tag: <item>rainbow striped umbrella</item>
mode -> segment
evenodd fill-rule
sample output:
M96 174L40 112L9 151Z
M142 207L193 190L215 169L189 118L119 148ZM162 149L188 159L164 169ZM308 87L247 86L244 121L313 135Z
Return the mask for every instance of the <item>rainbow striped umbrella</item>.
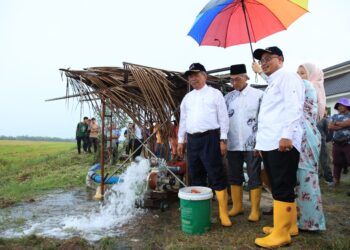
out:
M256 42L265 37L288 28L294 21L304 14L308 12L308 0L211 0L202 10L198 15L188 35L195 39L199 45L210 46L227 47L240 44L250 43L251 49L253 53L251 42Z

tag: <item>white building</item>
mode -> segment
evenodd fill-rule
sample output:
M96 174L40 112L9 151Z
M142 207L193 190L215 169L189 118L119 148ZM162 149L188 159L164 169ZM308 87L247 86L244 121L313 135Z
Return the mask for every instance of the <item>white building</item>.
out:
M334 108L335 103L342 97L348 98L350 101L350 61L348 61L323 69L325 79L324 84L326 95L326 103L330 116L337 112Z

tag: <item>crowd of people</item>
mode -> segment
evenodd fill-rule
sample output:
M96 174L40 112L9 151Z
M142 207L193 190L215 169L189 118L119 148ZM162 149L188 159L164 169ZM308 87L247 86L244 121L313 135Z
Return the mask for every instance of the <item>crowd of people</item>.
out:
M330 188L339 185L341 174L350 164L350 101L341 97L334 107L339 113L329 117L327 113L323 71L313 63L304 63L299 65L296 72L288 72L283 67L285 57L281 49L275 46L254 50L253 57L259 61L252 64L252 69L266 81L268 87L263 91L248 85L249 78L245 64L231 65L230 70L230 82L234 90L224 96L220 91L207 85L207 71L201 63L192 63L185 75L193 90L187 93L181 102L179 125L176 120L170 125L164 126L157 122L147 122L141 127L132 122L128 123L124 133L125 155L132 154L133 160L143 152L145 157L154 156L166 159L182 159L186 154L190 185L195 186L210 186L215 192L218 201L220 222L224 226L232 226L231 218L244 213L243 199L244 167L245 163L248 177L247 187L250 194L251 209L247 220L253 222L259 221L261 216L260 203L263 184L268 186L271 191L273 200L273 226L261 228L267 236L256 238L255 244L265 248L272 248L291 243L291 237L299 234L299 229L309 231L326 230L326 222L323 210L319 179L320 172ZM78 153L81 154L81 141L85 152L91 152L91 146L96 153L99 135L101 131L94 118L85 117L77 126L76 134ZM120 128L112 125L113 163L118 157L118 146L121 133ZM327 142L332 142L333 174L331 168ZM172 133L165 133L170 136L165 141L161 130L170 128ZM233 206L228 208L229 189ZM227 170L223 163L223 158L227 159ZM155 135L154 141L147 139ZM144 142L148 150L142 146Z
M82 146L84 152L87 153L92 153L91 147L92 149L92 146L95 153L96 153L98 145L98 139L100 132L100 127L97 125L95 117L90 119L88 117L84 117L82 121L77 124L76 131L76 137L78 154L81 154L81 148Z
M106 147L110 152L110 156L112 164L116 163L120 157L132 155L130 157L132 160L141 155L147 158L150 156L154 156L168 160L172 160L176 158L177 154L177 136L178 124L175 120L163 126L158 122L153 123L146 121L142 128L133 122L128 122L125 128L114 123L105 127L105 134ZM100 137L102 136L100 127L96 122L95 118L84 117L82 121L78 123L76 130L76 137L78 154L81 154L81 147L84 153L92 153L92 146L95 154L97 152L100 141ZM168 129L171 130L166 141L165 141L161 132ZM150 140L146 141L152 134L154 134L154 140ZM121 134L124 129L123 137L124 136L122 143L121 142ZM145 147L142 145L146 142Z
M244 181L243 164L246 162L251 206L248 220L254 222L260 219L260 206L263 170L267 175L273 199L273 226L261 229L268 236L255 238L255 244L265 248L272 248L291 243L291 236L299 235L299 230L315 231L326 230L326 225L319 183L319 166L329 187L339 185L341 170L350 165L350 101L342 97L334 107L339 112L328 119L326 112L326 100L323 73L316 65L309 63L300 64L296 73L283 70L284 56L282 50L275 46L255 50L252 56L260 62L251 64L253 71L259 74L268 83L265 91L253 88L248 83L249 78L244 64L231 65L230 70L230 79L234 90L223 97L221 92L206 84L207 74L204 66L199 63L191 64L185 75L193 89L182 99L177 154L183 157L186 148L191 186L209 186L215 191L219 206L220 221L223 226L232 226L231 218L244 213L242 201L243 193L242 185ZM326 141L333 141L333 177L331 170ZM232 209L228 210L228 189L230 190L233 204ZM222 162L223 155L227 158L228 164L227 175Z

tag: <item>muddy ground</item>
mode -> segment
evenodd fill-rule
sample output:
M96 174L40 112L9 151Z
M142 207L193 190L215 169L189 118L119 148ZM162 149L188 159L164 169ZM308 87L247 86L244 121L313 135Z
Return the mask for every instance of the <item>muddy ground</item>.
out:
M254 239L258 236L262 236L261 228L266 225L272 225L272 215L263 215L261 220L256 223L248 222L247 219L249 212L248 192L244 192L245 214L232 218L233 226L229 228L225 228L220 225L218 219L218 211L217 202L213 200L212 222L212 227L211 231L205 234L196 236L184 234L181 230L179 203L178 199L176 195L168 200L169 207L162 211L158 209L149 210L145 215L130 222L123 228L126 234L116 237L104 238L97 242L89 242L83 239L76 237L66 240L61 240L31 236L19 239L0 239L0 250L14 249L18 250L27 249L69 249L73 250L82 249L258 249L254 244ZM350 197L346 195L350 188L350 173L342 181L341 186L334 188L329 188L321 179L321 185L322 195L327 224L327 230L324 232L301 232L299 236L293 238L292 244L282 249L350 249ZM264 192L261 206L263 210L269 210L272 199L269 193Z

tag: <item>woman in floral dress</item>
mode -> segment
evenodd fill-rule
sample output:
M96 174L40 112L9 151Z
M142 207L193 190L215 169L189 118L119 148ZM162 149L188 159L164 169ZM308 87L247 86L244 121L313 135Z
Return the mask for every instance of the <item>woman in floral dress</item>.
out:
M316 231L326 229L321 197L318 174L320 148L321 146L321 136L317 128L317 121L324 111L325 97L323 83L323 72L313 64L307 63L299 66L298 70L298 74L304 79L305 89L304 118L304 132L302 140L302 146L300 156L300 160L297 173L297 187L296 185L297 200L296 198L298 213L298 228L304 230Z

